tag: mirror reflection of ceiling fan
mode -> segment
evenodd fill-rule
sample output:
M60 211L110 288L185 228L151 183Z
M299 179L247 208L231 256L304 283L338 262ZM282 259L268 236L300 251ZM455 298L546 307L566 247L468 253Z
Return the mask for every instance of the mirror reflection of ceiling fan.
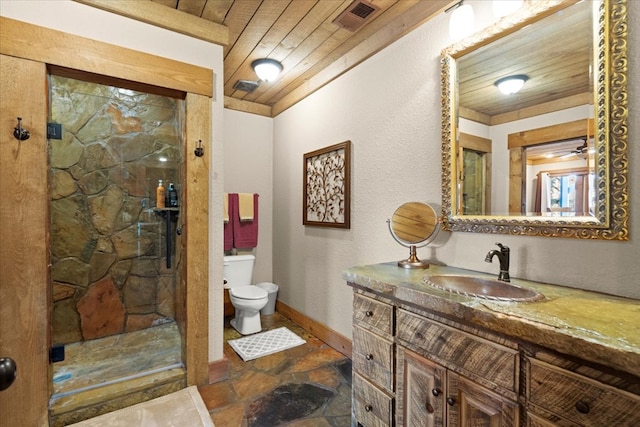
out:
M585 159L594 153L593 140L585 138L571 139L544 144L530 146L525 148L525 155L527 163L533 164L537 163L539 164L557 161L568 161L580 159Z
M571 158L569 157L577 156L578 158L585 159L591 150L589 150L588 145L586 139L584 139L582 145L578 146L573 150L561 156L562 159Z

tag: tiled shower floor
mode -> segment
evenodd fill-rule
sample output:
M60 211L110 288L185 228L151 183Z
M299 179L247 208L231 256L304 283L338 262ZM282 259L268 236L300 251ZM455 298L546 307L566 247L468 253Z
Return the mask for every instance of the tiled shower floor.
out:
M160 370L182 367L180 335L175 321L161 325L134 332L88 341L73 343L65 346L65 361L53 363L53 399L105 384L151 374Z

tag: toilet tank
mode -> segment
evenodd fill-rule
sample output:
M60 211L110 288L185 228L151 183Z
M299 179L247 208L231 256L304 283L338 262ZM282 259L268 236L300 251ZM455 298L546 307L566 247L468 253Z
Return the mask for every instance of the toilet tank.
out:
M252 284L252 276L255 259L255 255L236 255L234 256L224 256L223 276L227 283L226 283L225 287L247 286Z

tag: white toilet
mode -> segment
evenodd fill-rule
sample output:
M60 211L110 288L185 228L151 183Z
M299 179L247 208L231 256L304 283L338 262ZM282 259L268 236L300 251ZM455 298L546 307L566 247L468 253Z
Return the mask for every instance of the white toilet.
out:
M231 302L235 309L235 318L231 320L232 327L242 334L245 335L256 333L261 331L260 310L268 303L268 295L267 291L259 287L252 285L252 276L255 259L255 255L238 255L234 256L224 256L224 262L223 273L225 281L225 288L229 288L229 295Z

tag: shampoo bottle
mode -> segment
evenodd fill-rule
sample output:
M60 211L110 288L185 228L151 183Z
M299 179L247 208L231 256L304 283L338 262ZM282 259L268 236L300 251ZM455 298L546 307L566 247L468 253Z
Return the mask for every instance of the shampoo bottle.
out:
M169 183L168 190L168 207L178 207L178 197L177 192L173 183Z
M163 181L159 180L158 186L156 190L156 198L157 208L165 208L165 189L163 185Z

